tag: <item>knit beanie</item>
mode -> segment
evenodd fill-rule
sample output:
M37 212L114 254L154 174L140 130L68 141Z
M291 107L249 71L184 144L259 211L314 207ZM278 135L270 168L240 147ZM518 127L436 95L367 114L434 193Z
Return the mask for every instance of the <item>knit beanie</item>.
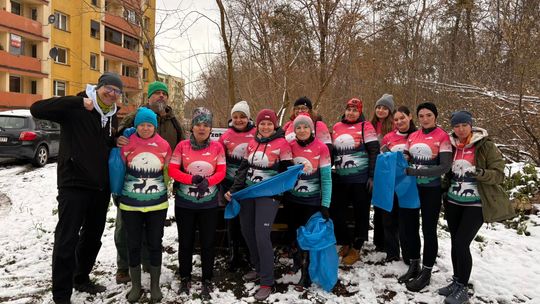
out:
M310 99L308 97L304 96L299 98L294 102L294 107L303 105L304 106L308 107L311 111L312 109L312 103Z
M452 114L451 119L451 126L453 127L457 125L458 124L464 123L468 124L472 126L473 124L473 120L472 115L470 112L466 111L457 111Z
M249 119L250 117L250 109L248 103L245 101L240 101L236 103L231 110L231 116L232 116L234 112L241 112L245 114Z
M273 110L269 109L262 109L258 114L256 118L256 125L258 126L262 120L267 120L271 121L274 125L276 128L277 126L277 118L276 114Z
M349 100L348 99L346 106L346 108L352 107L356 107L358 111L358 112L362 113L363 104L361 100L357 98L353 98Z
M194 109L191 122L191 127L192 127L197 124L201 123L205 123L209 126L211 127L212 126L213 116L211 112L207 108L201 107L197 107L199 108Z
M438 113L437 108L435 104L431 102L425 102L420 104L419 104L416 111L417 116L419 112L422 109L427 109L431 111L435 116L437 119Z
M160 90L165 92L167 95L168 96L169 94L167 85L165 83L157 81L154 81L148 85L148 97L152 96L153 93Z
M123 84L118 74L110 72L105 72L99 77L98 82L96 89L98 89L103 86L106 85L111 85L115 86L121 90L123 90Z
M390 113L393 113L394 109L394 102L393 95L387 94L386 93L376 102L375 107L380 106L384 106L389 109Z
M313 134L314 130L314 124L309 114L305 113L300 113L294 120L293 122L294 130L296 130L297 126L301 124L303 124L307 125L310 129Z
M152 124L156 129L158 124L157 120L157 116L151 109L144 107L140 107L137 111L134 122L135 127L142 123L148 123Z

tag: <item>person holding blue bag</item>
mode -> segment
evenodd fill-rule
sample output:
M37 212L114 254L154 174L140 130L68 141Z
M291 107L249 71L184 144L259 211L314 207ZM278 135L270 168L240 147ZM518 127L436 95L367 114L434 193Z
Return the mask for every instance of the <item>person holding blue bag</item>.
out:
M327 146L320 140L314 137L314 123L308 114L301 113L294 119L293 124L294 131L297 139L290 143L293 160L296 164L304 164L304 172L299 178L294 188L284 194L284 199L288 204L288 227L289 231L295 234L293 259L295 265L294 270L301 269L301 277L296 287L299 290L309 287L311 283L308 269L310 261L308 252L297 247L296 231L300 226L305 225L309 218L315 213L320 211L325 220L329 220L329 209L331 198L331 189L332 185L331 174L331 163L330 154Z
M277 117L274 111L269 109L263 109L258 114L256 119L257 133L256 137L250 141L242 162L239 168L234 182L229 191L224 196L230 202L232 194L246 187L266 180L286 170L288 166L293 165L291 150L289 144L284 137L284 132L277 124ZM249 250L251 263L256 269L244 275L243 279L247 281L255 281L260 278L260 287L254 295L255 300L262 301L269 297L272 292L275 281L274 276L274 255L272 243L270 237L273 223L279 207L279 200L275 197L257 197L259 198L241 200L240 218L241 230Z
M162 239L164 231L164 224L168 207L168 201L166 181L164 170L170 160L172 152L168 142L156 133L157 125L157 116L152 110L143 107L138 109L135 119L136 133L129 137L129 143L121 148L121 155L126 164L126 170L124 186L119 201L119 206L127 233L129 269L132 285L132 289L127 293L127 298L130 303L137 302L142 295L141 284L141 257L142 235L146 236L150 260L151 296L151 301L160 301L162 297L159 282L161 271L162 249Z
M385 262L399 261L400 257L400 242L403 259L407 265L409 263L405 242L405 228L403 223L403 218L399 218L412 209L407 208L400 208L397 196L394 192L393 204L391 213L382 209L382 219L384 230L384 237L386 257ZM385 135L382 140L381 152L403 152L406 146L408 135L416 131L416 127L413 121L411 111L405 106L400 106L393 114L394 124L396 129Z

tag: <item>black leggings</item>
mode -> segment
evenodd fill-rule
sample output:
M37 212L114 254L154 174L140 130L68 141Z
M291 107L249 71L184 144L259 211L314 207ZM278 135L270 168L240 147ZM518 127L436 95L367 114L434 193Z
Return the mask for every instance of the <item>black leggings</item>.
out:
M348 183L333 183L332 200L330 214L334 224L337 241L338 245L353 245L355 249L361 249L364 242L368 240L369 221L371 202L371 194L367 191L365 183L356 184ZM354 237L350 233L347 224L347 215L350 211L349 207L352 203L355 224Z
M437 227L441 206L441 188L438 186L434 187L418 187L420 202L420 209L412 209L400 208L400 216L403 219L406 238L407 253L410 259L420 259L420 251L421 245L419 231L420 210L422 221L422 231L424 240L423 253L423 265L427 267L432 267L436 259L438 250Z
M482 207L466 206L462 206L450 203L445 203L445 214L450 232L451 236L451 255L454 275L460 283L467 285L469 280L472 268L472 258L470 250L470 245L483 223Z
M167 212L167 209L149 212L131 211L122 211L121 214L127 233L128 253L129 267L135 267L141 264L141 251L143 235L145 235L147 242L150 261L150 266L160 266L162 261L162 239L164 231L164 224Z
M213 273L215 254L215 237L218 218L218 208L200 209L192 209L175 207L175 213L177 224L179 243L179 272L181 278L191 279L192 267L192 259L195 242L195 232L198 227L201 251L202 281L212 279Z
M388 258L400 258L400 243L403 259L407 261L409 257L407 253L405 234L405 223L402 222L403 220L401 215L403 209L399 207L398 199L396 194L394 194L393 207L391 212L381 209L382 215L382 220L384 228L384 248Z

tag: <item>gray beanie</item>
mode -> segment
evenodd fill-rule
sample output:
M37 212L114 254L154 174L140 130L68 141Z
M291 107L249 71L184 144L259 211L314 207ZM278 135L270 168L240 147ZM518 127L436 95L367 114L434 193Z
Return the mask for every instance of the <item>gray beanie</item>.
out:
M120 89L121 90L123 90L123 84L118 74L110 72L104 72L99 78L98 83L96 89L98 89L101 87L105 85L113 85Z
M250 117L250 109L248 103L245 101L238 101L233 107L231 111L231 117L234 112L241 112L245 114L249 119Z
M393 95L387 94L386 93L376 102L375 107L380 106L384 106L388 108L391 114L394 110L394 104Z

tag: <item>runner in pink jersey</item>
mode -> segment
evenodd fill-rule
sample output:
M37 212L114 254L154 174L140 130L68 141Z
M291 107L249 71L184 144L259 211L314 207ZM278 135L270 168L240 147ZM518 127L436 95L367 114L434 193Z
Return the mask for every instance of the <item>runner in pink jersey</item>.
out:
M255 138L257 130L250 116L250 109L247 101L240 101L234 105L231 111L231 119L229 122L229 127L219 139L225 150L227 166L227 171L225 179L221 182L221 193L225 194L233 184L234 179L246 152L248 144L251 140ZM246 247L241 232L239 217L226 220L229 252L228 270L232 272L236 271L242 264L243 260L240 254L240 246Z
M452 151L448 134L435 123L438 113L435 104L428 101L417 106L417 115L420 123L421 129L409 135L407 146L405 150L410 156L411 167L407 168L406 173L413 176L417 176L417 183L420 200L420 209L411 209L405 220L407 252L410 259L409 270L397 280L405 283L408 290L416 292L420 291L430 283L431 271L436 259L438 250L437 227L441 205L441 175L445 174L451 168ZM422 229L424 241L423 254L423 267L420 271L420 239L419 230L420 210L422 218Z
M342 120L334 125L332 136L334 148L334 159L335 173L333 180L334 194L331 213L334 223L338 245L342 245L339 255L343 257L342 262L347 265L351 265L359 260L362 247L368 237L372 182L376 158L380 151L379 144L375 130L371 123L362 119L362 101L356 98L352 98L347 102ZM349 204L354 206L355 230L354 235L350 235L346 222L346 215L349 211Z
M404 216L410 209L404 208L400 208L397 196L395 193L394 196L393 206L391 212L387 212L386 210L382 210L382 219L384 230L385 241L386 263L400 260L400 243L401 245L401 253L406 264L410 264L405 243L405 231ZM393 113L394 124L396 129L385 135L382 140L381 152L403 152L406 148L408 136L416 130L410 111L407 107L401 106Z
M328 209L330 204L332 187L330 154L326 145L314 136L313 131L314 126L312 121L308 114L300 114L295 119L293 123L297 140L291 142L291 148L294 161L297 164L304 164L304 172L293 189L285 193L284 198L284 205L288 220L288 226L294 264L293 271L294 272L301 268L301 277L296 287L299 291L311 286L311 280L309 274L309 252L301 250L298 245L296 239L296 232L299 227L305 225L311 216L319 211L325 219L329 219L329 213Z
M314 129L315 137L322 141L323 143L327 145L330 151L332 142L331 137L329 130L327 126L322 120L320 116L314 112L311 100L305 96L297 99L294 104L293 111L290 117L290 120L286 122L282 129L285 131L285 137L288 142L292 142L297 139L294 130L293 121L299 114L303 113L307 113L312 119L314 123Z
M274 256L272 243L270 237L273 223L279 207L279 200L274 197L260 197L260 198L241 200L240 219L242 233L249 249L251 262L255 269L242 276L247 281L260 280L260 286L254 295L255 300L260 301L265 300L272 292L275 283L274 274ZM260 182L281 172L285 171L287 167L293 164L289 143L285 140L283 130L277 126L277 118L275 112L269 109L263 109L258 113L256 121L257 135L253 140L249 142L245 157L238 171L233 185L225 195L226 199L230 201L232 193L236 192L252 184Z
M217 185L224 179L226 170L225 155L223 147L220 143L210 140L210 134L212 126L212 115L207 108L195 108L191 124L191 134L190 139L182 141L175 148L171 162L169 172L170 176L180 184L175 194L175 214L177 221L179 244L179 272L181 281L179 293L190 294L192 271L192 259L195 242L195 231L198 226L201 251L202 273L202 281L201 298L208 301L213 288L212 282L215 254L215 237L218 218L218 190Z
M371 123L375 128L379 142L382 146L382 140L385 135L394 130L393 118L392 115L394 111L394 100L392 95L385 93L375 104L375 108L371 119ZM385 240L383 220L383 209L373 206L374 213L373 218L373 241L376 251L385 251Z

